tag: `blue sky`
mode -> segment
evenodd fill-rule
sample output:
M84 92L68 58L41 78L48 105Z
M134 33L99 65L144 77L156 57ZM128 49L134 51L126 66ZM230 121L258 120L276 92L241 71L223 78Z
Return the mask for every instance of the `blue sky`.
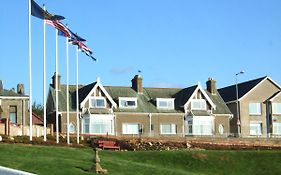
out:
M45 4L49 12L65 16L63 23L67 23L69 27L87 40L87 44L93 51L98 61L94 62L82 53L79 54L79 84L87 84L93 82L99 76L103 85L130 86L131 80L138 70L142 70L143 83L145 87L186 87L196 84L199 80L205 88L205 81L210 77L216 78L218 87L224 87L235 83L235 74L241 70L246 72L239 77L239 81L245 81L267 75L281 85L280 67L281 63L281 0L152 0L71 0L35 0L40 5ZM28 51L28 0L2 0L0 8L0 16L2 40L0 62L0 79L4 81L4 89L16 88L17 83L25 83L25 93L29 94ZM32 27L33 101L43 104L43 21L32 16ZM55 70L55 30L47 25L47 84L51 83L51 77ZM66 83L65 58L65 38L59 37L59 72L62 77L61 82ZM69 54L70 58L70 83L75 85L75 47L70 46Z

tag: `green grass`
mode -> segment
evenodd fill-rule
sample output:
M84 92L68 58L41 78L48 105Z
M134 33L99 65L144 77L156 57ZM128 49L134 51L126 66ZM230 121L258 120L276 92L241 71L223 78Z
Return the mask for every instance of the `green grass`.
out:
M247 175L261 175L266 174L268 175L281 174L281 151L145 151L133 152L103 151L99 151L100 155L102 167L109 170L109 175L128 175L132 174L137 175L147 174L162 175L182 175L186 174L195 175L201 175L205 174L216 175L236 175L240 174ZM27 171L39 174L64 174L68 175L75 174L94 174L87 171L93 166L93 156L94 152L90 149L58 147L42 146L30 146L16 145L0 144L0 165Z

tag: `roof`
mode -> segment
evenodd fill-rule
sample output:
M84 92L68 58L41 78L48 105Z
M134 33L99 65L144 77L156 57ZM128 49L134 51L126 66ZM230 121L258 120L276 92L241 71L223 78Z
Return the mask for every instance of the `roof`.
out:
M28 98L28 96L23 94L16 93L14 90L9 90L3 89L1 90L0 91L0 97L11 97L24 98Z
M237 84L238 88L238 99L240 99L241 98L256 86L262 81L266 78L268 77L266 76L264 77L263 77L248 81ZM219 89L218 90L219 93L225 102L235 101L237 97L236 96L236 84L233 85Z
M224 101L221 96L217 90L216 89L215 94L212 94L206 90L205 91L211 99L216 106L216 110L215 108L213 112L215 114L232 114L231 112Z
M137 98L137 108L114 108L113 111L116 112L126 112L149 113L183 113L185 103L189 100L196 89L197 89L198 85L194 85L183 89L179 88L143 88L142 94L138 94L135 90L130 87L118 86L102 86L117 105L119 102L119 97L132 97ZM231 113L221 97L217 91L216 94L210 94L209 92L205 91L215 105L217 106L213 113L218 114L231 114ZM175 102L174 104L175 108L173 110L165 109L161 109L157 108L156 103L156 98L174 98ZM96 84L96 82L94 82L84 86L79 85L79 102L81 103L89 94ZM69 101L70 111L76 111L76 85L69 85ZM66 85L61 85L59 92L59 111L66 111ZM51 95L52 98L47 98L54 104L55 102L55 90L51 84L50 87L49 96ZM87 111L93 113L108 113L108 111L98 109ZM50 103L49 101L46 103ZM55 105L51 105L54 107Z

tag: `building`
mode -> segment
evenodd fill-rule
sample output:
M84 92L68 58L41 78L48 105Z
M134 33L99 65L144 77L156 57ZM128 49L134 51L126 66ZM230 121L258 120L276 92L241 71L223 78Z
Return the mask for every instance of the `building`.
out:
M230 123L231 127L230 131L233 133L238 133L238 125L240 122L241 130L241 136L244 137L253 136L257 137L275 135L281 135L281 100L280 91L281 87L269 77L265 76L260 78L244 82L238 84L238 113L240 117L240 121L238 121L237 114L237 108L236 85L232 85L227 87L222 88L218 90L224 100L234 116Z
M146 88L142 86L142 76L136 75L131 81L132 87L108 86L103 86L100 80L84 86L79 86L78 94L79 96L79 117L81 133L85 135L104 135L127 136L137 136L141 135L147 137L174 136L184 136L191 135L195 136L199 135L210 136L214 135L223 136L227 136L229 132L229 120L232 116L230 111L219 94L216 88L216 81L212 79L207 80L207 88L205 91L200 84L195 85L184 89L178 88ZM67 98L66 85L61 85L60 80L60 76L58 76L58 121L59 132L66 133L67 126L66 111ZM77 128L76 107L76 90L75 85L69 85L69 108L70 122L69 129L71 133L75 133ZM53 76L53 82L50 86L47 102L47 114L48 122L56 125L55 94L56 82L55 80L56 76Z
M17 92L13 89L9 90L4 89L3 84L3 83L0 79L0 119L3 120L9 119L10 123L17 125L25 125L29 123L28 110L28 102L29 98L28 96L24 94L24 85L22 84L18 84L17 87Z

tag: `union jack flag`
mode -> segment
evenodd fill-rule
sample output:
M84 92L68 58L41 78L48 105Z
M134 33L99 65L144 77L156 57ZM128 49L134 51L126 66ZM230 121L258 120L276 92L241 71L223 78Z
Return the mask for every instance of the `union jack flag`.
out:
M45 23L54 27L57 29L61 32L62 32L64 36L70 38L71 36L71 32L66 28L68 27L66 27L58 20L51 20L45 19Z

